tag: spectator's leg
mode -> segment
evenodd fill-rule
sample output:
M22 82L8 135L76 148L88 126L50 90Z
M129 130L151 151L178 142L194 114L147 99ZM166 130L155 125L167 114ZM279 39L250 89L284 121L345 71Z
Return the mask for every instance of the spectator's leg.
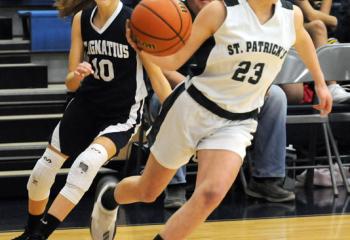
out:
M183 167L179 168L174 177L171 181L169 185L167 187L165 191L164 207L167 208L177 209L178 208L185 204L186 200L186 187L185 189L186 181L186 166L181 166Z
M328 38L327 28L323 22L319 20L316 20L305 24L305 29L307 30L311 37L313 41L316 48L320 47L327 44ZM345 102L350 100L350 93L346 92L344 88L342 88L336 81L325 79L327 80L327 84L332 96L335 103L340 103Z
M248 186L247 192L249 196L264 198L269 201L276 202L290 201L295 199L294 193L282 188L282 183L285 176L286 143L286 128L287 102L285 94L278 86L272 85L267 98L259 116L259 122L255 137L255 144L252 153L252 159L251 159L253 167L252 178Z

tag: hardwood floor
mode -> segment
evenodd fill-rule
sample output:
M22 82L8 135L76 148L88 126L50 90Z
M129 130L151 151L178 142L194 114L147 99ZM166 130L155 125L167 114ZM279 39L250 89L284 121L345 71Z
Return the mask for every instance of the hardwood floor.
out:
M192 240L280 240L343 240L350 239L350 215L332 215L328 216L297 217L289 218L279 218L251 220L224 221L208 222L204 224L188 239ZM162 225L147 225L143 226L128 226L118 227L117 240L151 240L162 227ZM62 230L56 231L49 240L90 240L89 229L71 229L69 230ZM13 232L9 233L0 233L0 240L7 240L18 235L18 232Z

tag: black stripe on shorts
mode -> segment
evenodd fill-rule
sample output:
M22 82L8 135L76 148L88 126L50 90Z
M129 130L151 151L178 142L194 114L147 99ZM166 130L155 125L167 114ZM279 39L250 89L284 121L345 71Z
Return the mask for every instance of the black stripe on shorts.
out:
M258 109L255 109L249 112L241 113L236 113L230 112L222 108L214 102L209 99L200 91L192 84L187 90L187 91L192 98L199 104L211 112L218 116L226 119L235 121L240 120L244 120L252 118L253 119L257 119L258 111Z
M185 83L182 83L181 85L174 89L174 91L167 98L164 102L160 113L157 117L152 126L151 130L148 134L147 137L149 145L149 147L151 147L155 141L156 137L165 118L168 112L180 94L185 91Z

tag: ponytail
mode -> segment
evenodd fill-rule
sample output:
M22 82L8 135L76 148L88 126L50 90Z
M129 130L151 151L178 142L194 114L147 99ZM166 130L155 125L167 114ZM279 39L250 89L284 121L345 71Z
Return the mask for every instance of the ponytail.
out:
M90 6L96 5L94 0L56 0L55 2L55 6L58 10L61 17L63 17L70 16L75 14L81 10Z

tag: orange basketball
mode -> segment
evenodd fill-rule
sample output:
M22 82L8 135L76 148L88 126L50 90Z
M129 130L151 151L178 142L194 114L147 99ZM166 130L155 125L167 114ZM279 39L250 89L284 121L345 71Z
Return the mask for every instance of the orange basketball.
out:
M130 20L130 27L132 36L139 47L150 54L161 56L171 55L183 47L191 32L192 22L191 14L183 2L179 0L143 0L135 7Z

